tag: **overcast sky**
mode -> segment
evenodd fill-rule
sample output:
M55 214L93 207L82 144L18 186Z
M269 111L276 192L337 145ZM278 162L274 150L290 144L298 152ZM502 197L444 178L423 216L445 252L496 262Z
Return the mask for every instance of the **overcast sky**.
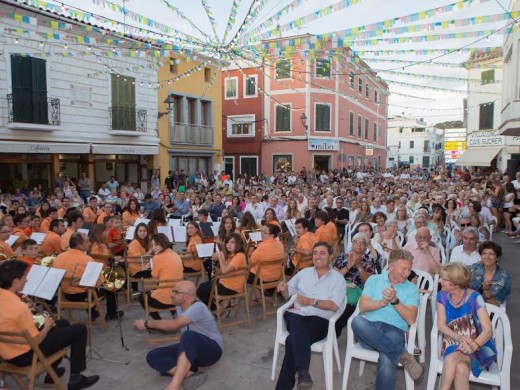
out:
M373 69L378 70L381 77L389 82L392 94L390 99L389 114L394 115L403 112L407 115L425 118L426 122L433 124L441 121L462 119L462 102L464 95L459 93L437 92L411 87L404 87L389 81L395 80L420 86L426 85L465 91L468 85L462 81L442 81L389 74L380 71L392 69L402 72L400 63L392 62L370 61L370 58L421 61L437 57L439 53L424 56L393 54L387 55L365 54L361 55ZM315 34L338 31L354 27L358 27L454 3L456 0L360 0L356 4L284 34L289 35L310 33ZM128 0L124 2L128 9L200 39L207 39L187 21L170 10L162 0ZM463 9L412 23L418 24L504 13L503 7L507 9L510 0L473 0ZM457 49L472 43L476 38L469 39L447 40L416 44L380 44L376 46L354 46L355 50L375 51L379 50L440 49ZM213 29L207 16L201 0L170 0L169 3L176 6L189 20L208 36L214 37ZM228 21L233 0L205 0L215 19L215 27L218 38L222 40ZM328 5L338 3L334 0L301 0L299 5L278 21L281 26L297 18L314 12ZM95 4L104 0L66 0L59 3L123 21L122 15L104 7ZM467 71L462 68L453 68L417 65L407 68L405 72L467 78ZM288 0L272 0L266 2L259 17L247 24L248 30L252 30L292 1ZM432 32L436 34L497 29L512 21L508 20L495 23L482 24ZM234 28L227 36L227 41L234 35L244 19L253 0L236 0L240 7ZM470 46L473 47L500 46L504 39L504 35L496 34ZM468 59L469 55L456 53L438 58L440 62L460 63ZM459 111L431 111L431 108L459 108ZM395 93L400 93L430 99L426 100L402 96ZM137 22L127 18L126 22L132 25L144 27ZM398 22L392 27L404 27L403 23ZM425 35L422 33L399 35L401 36ZM113 0L117 4L123 4L123 0Z

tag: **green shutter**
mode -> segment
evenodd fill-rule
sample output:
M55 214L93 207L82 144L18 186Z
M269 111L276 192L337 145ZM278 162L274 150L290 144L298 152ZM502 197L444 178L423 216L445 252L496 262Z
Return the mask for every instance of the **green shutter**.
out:
M284 108L284 106L276 106L276 131L290 131L290 110Z
M32 92L33 106L33 123L48 124L48 118L46 74L46 60L35 58L31 58L32 72Z
M330 107L327 105L319 104L317 105L316 106L316 130L319 131L330 131Z
M111 74L112 100L112 129L117 130L136 130L136 106L135 102L136 98L135 93L135 78L120 75L118 78L116 74Z

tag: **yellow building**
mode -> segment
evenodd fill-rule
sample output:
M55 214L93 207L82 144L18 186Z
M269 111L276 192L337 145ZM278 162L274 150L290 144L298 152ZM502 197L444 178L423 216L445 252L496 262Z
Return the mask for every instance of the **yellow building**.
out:
M159 165L161 172L161 177L166 177L168 170L179 171L183 170L186 175L205 172L208 176L216 169L222 170L222 112L221 89L221 73L211 62L188 62L173 57L168 64L159 69L158 76L159 87L158 92L158 130L160 139L159 156Z

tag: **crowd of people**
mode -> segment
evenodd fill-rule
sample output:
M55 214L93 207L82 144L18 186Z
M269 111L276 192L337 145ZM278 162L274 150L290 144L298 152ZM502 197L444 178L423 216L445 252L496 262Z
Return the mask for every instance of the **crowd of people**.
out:
M0 300L0 326L10 329L23 326L43 342L53 334L44 329L39 331L5 313L11 311L4 303L15 299L4 290L16 294L22 290L26 272L44 257L56 256L53 266L67 271L65 278L70 279L76 263L97 260L109 265L129 257L153 256L152 268L128 263L126 271L133 277L177 281L192 273L205 272L207 281L198 284L179 282L172 293L162 288L148 293L150 307L171 310L176 319L165 319L153 311L151 320L135 322L136 329L182 330L181 343L148 354L149 366L172 378L169 389L179 389L183 381L197 383L203 378L197 367L214 364L222 354L222 341L210 311L226 316L236 315L234 301L210 302L212 280L217 274L228 274L245 268L249 270L248 284L254 284L259 263L288 257L284 272L291 281L280 283L277 291L285 297L298 294L295 310L285 317L290 334L276 389L310 388L313 382L309 373L310 345L326 335L328 319L337 311L343 312L335 325L338 337L358 306L361 313L352 323L352 329L361 343L381 353L375 388L391 389L399 361L416 380L424 370L404 348L404 332L416 320L419 297L415 270L441 276L442 291L438 294L438 326L446 340L445 357L455 363L443 374L442 389L467 382L470 370L477 374L493 361L493 348L485 303L503 306L511 290L511 276L498 264L503 249L489 238L502 228L513 239L517 234L516 212L520 207L520 171L513 182L507 174L453 169L355 169L350 167L325 173L309 169L249 177L244 173L233 179L225 172L184 174L170 171L163 181L155 170L146 194L125 180L121 186L114 176L96 190L84 172L77 180L59 172L52 191L19 186L1 196L0 211L0 254L5 259L0 266L0 292L10 298ZM224 296L243 292L243 281L230 276L217 282L218 294ZM71 375L69 388L86 388L98 379L79 375L86 367L79 359ZM102 289L98 291L106 297L106 321L119 320L125 315L115 307L115 292ZM177 249L163 227L184 226L187 235L182 251ZM0 343L0 358L18 365L26 365L27 350L17 355ZM87 288L62 284L67 300L85 301ZM461 334L460 317L470 315L476 320L477 328L470 338ZM278 280L279 266L263 267L262 276L267 283ZM199 258L196 245L213 242L215 250L211 257ZM144 297L135 283L131 287L144 305ZM250 232L260 231L260 241L251 240ZM213 351L203 359L200 350ZM40 243L34 233L45 233ZM93 308L92 320L101 315ZM8 267L21 263L14 272ZM172 225L170 219L181 220Z

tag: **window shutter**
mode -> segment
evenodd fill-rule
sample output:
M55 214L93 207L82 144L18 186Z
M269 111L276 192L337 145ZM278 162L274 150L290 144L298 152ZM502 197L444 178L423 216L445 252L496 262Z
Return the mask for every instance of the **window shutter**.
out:
M316 130L321 131L329 131L330 129L330 107L327 105L318 104L317 106L316 104Z
M31 58L32 72L32 83L33 115L33 123L48 124L47 90L46 79L46 60L35 58Z
M16 54L11 54L11 73L12 89L13 119L15 122L32 123L33 119L32 81L32 66L30 57L23 57Z

